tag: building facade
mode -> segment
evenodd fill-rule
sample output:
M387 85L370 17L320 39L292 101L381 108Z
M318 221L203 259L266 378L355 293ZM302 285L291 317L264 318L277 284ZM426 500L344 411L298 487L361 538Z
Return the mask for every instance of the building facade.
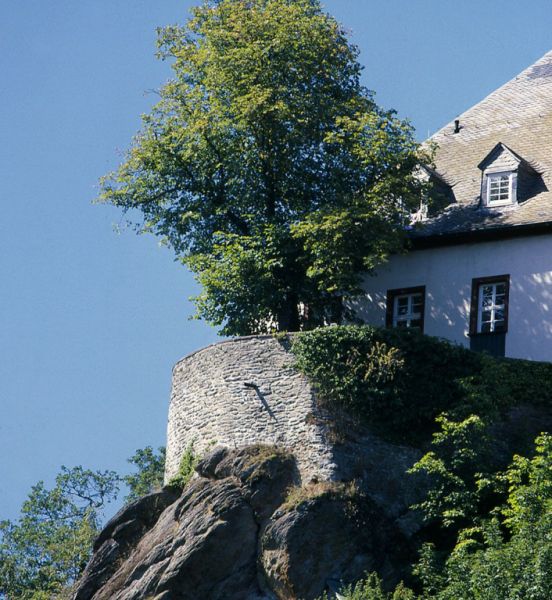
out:
M536 360L552 361L552 51L540 60L439 131L430 139L437 144L435 166L424 174L434 185L442 209L412 226L410 251L403 255L395 255L375 273L366 276L364 284L365 296L356 305L357 315L370 324L395 327L418 327L428 334L445 338L476 350L485 350L495 355Z

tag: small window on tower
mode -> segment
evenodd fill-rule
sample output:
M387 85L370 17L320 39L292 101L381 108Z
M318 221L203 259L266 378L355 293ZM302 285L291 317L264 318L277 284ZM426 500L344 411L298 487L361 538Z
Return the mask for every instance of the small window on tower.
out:
M389 327L406 328L416 328L423 332L425 303L425 285L420 287L391 290L387 291L387 312L386 325Z

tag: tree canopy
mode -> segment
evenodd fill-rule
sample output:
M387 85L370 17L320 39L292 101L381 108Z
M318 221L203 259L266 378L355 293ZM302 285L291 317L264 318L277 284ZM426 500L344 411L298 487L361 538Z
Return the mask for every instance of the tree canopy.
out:
M131 501L162 487L165 459L165 448L161 447L156 453L150 445L138 451L127 461L136 468L136 472L121 477L113 471L93 471L80 466L72 468L62 467L50 489L41 481L34 485L22 506L19 519L15 521L7 520L0 521L0 598L8 600L46 600L68 598L73 584L81 574L90 557L93 543L102 528L105 507L117 499L121 483L125 483L129 490L126 501Z
M414 139L412 127L375 103L373 94L362 85L358 48L350 42L343 27L323 11L319 0L204 0L185 27L171 26L159 30L159 56L172 62L173 78L159 90L160 100L143 119L143 125L119 170L103 178L100 200L120 207L132 216L138 231L157 234L194 273L203 290L196 300L197 316L221 327L225 335L308 328L341 318L341 296L358 292L362 274L378 265L389 253L403 247L404 213L419 204L425 187L415 168L427 160Z
M42 481L36 484L23 504L18 522L0 521L0 598L28 600L48 600L55 597L76 580L88 561L93 541L99 532L103 507L117 496L120 478L112 471L93 471L79 467L70 469L63 467L51 489L47 489Z

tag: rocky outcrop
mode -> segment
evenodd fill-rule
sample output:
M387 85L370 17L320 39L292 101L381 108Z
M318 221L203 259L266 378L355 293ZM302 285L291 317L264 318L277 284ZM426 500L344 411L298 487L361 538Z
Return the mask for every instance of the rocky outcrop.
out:
M379 495L369 493L378 486L358 478L356 482L313 482L301 487L295 458L287 452L272 446L255 445L235 450L216 448L199 463L196 475L182 492L167 489L142 499L121 510L108 524L96 542L93 557L78 585L73 600L263 600L314 599L327 589L330 581L354 581L367 571L376 570L391 584L404 576L403 568L411 561L413 548L412 531L400 525L407 499L394 496L404 496L408 486L384 488Z

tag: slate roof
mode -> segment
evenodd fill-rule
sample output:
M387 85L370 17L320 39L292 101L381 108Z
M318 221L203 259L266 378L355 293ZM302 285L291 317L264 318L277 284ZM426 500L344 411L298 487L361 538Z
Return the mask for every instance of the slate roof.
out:
M429 139L438 145L435 163L437 174L451 186L454 202L437 216L421 224L412 235L416 238L448 237L460 234L528 227L552 222L552 50L519 75L492 93L482 101L458 117L460 124L460 133L454 133L455 126L453 120ZM503 144L540 174L540 184L531 197L519 202L517 206L491 209L482 207L480 201L482 173L478 166L499 143Z

